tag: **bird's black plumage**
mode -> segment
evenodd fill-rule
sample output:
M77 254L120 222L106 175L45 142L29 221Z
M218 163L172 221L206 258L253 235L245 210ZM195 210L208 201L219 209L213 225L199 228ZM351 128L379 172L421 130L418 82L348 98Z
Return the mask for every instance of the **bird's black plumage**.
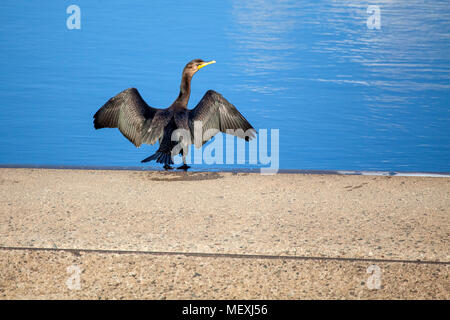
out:
M160 143L159 148L155 154L141 161L143 162L154 160L165 165L166 169L173 163L172 156L172 150L179 143L172 140L172 133L177 129L184 129L192 135L185 146L186 147L193 142L198 149L218 132L228 133L244 139L249 140L255 137L256 131L237 109L220 94L212 90L208 90L194 109L188 111L187 106L190 94L190 86L192 77L200 68L213 62L205 62L199 58L188 63L183 70L180 88L180 94L170 107L163 109L157 109L150 106L143 100L137 89L133 88L126 89L106 102L94 115L94 129L109 128L118 128L123 135L137 147L141 146L143 143L148 144ZM193 136L201 131L200 138ZM184 155L183 151L188 149L181 149L180 154Z

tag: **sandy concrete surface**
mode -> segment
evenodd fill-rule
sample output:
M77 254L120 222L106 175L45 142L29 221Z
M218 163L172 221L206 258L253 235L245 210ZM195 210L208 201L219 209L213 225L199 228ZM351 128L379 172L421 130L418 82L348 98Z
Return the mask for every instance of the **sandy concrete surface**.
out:
M251 173L110 171L94 170L0 169L0 297L4 299L25 298L52 298L235 299L297 299L312 298L335 299L450 299L449 265L450 255L448 242L450 231L450 178L280 174L269 177ZM80 268L81 290L69 289L66 281L73 275L67 267ZM63 249L78 249L72 252Z

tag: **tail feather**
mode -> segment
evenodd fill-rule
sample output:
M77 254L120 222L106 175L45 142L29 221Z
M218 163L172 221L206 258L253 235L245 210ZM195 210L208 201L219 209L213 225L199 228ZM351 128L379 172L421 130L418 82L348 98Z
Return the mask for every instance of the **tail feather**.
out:
M141 161L141 163L145 163L154 160L159 163L163 164L168 165L174 164L170 154L165 153L158 151L156 153L148 157Z

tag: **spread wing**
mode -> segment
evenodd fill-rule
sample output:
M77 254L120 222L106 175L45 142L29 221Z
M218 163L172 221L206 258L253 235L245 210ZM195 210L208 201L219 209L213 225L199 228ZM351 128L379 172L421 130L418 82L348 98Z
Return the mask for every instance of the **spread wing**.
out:
M198 148L211 139L216 133L221 132L231 134L248 141L255 137L256 131L252 126L237 109L220 94L212 90L208 90L196 107L189 111L189 117L188 121L192 137L194 138L195 146ZM201 133L202 139L195 136L199 133Z
M94 115L94 125L95 129L106 128L118 128L123 135L138 148L142 143L153 144L158 141L163 133L163 129L166 124L166 117L167 110L157 109L150 107L142 98L137 89L133 88L129 88L120 93L106 102Z

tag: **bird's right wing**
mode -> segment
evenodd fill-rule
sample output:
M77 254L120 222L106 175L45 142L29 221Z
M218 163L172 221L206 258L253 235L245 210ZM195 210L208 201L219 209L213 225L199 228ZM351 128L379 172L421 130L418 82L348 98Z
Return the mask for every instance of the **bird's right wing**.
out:
M255 137L256 131L252 126L236 108L220 94L212 90L208 90L196 107L189 111L189 125L192 136L194 140L194 144L198 148L211 139L213 135L220 131L226 133L231 134L248 141ZM200 124L201 128L200 132L196 133L196 123ZM197 134L201 134L203 137L196 137Z
M156 109L149 106L142 98L137 89L133 88L129 88L110 99L94 114L94 125L95 129L105 128L118 128L123 135L136 146L138 147L143 143L154 144L161 136L165 125L158 115L165 110Z

